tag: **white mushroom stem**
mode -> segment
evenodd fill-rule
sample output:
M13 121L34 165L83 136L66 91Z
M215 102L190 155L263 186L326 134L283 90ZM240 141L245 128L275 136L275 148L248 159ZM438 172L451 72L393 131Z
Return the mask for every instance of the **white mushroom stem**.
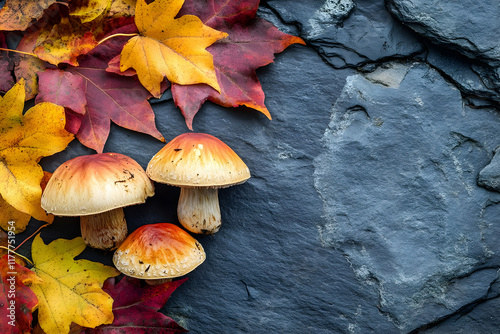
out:
M219 230L221 223L221 217L218 196L218 189L210 188L193 188L181 187L180 195L177 210L178 218L183 227L194 233L203 234L213 234Z
M127 226L123 209L122 208L118 208L103 213L83 216L80 217L80 221L81 233L85 243L91 247L106 250L116 249L127 236Z

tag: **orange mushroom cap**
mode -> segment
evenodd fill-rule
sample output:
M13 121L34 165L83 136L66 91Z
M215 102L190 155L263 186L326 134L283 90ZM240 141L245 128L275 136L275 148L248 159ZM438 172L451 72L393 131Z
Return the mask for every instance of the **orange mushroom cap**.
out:
M204 187L221 188L243 183L251 176L248 168L238 155L227 145L217 138L208 134L200 133L185 133L178 136L168 143L152 158L147 167L146 172L149 177L155 181L181 187Z
M78 216L102 213L114 209L130 205L144 203L147 197L154 195L154 187L152 182L147 176L144 170L135 160L122 154L116 153L103 153L76 157L60 165L53 174L44 190L41 201L42 207L48 212L60 216Z
M188 233L176 225L168 223L159 223L153 224L143 225L130 234L123 242L115 252L113 257L113 261L117 269L126 275L136 278L149 279L157 279L172 278L182 276L190 272L203 263L206 257L205 253L201 244Z

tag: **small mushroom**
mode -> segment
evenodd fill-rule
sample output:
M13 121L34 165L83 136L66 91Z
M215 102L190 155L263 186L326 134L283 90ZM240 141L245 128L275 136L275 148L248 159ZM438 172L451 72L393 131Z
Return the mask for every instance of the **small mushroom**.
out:
M143 225L130 234L114 253L113 262L118 270L128 276L141 279L145 279L148 284L160 284L173 278L183 276L190 272L203 263L206 257L205 253L201 244L185 231L173 224L167 223L158 223L154 224Z
M178 136L168 143L152 158L147 167L146 172L151 179L157 182L181 187L177 211L178 218L183 227L194 233L213 234L219 230L221 223L221 218L218 195L218 189L243 183L251 176L248 167L232 149L216 137L202 133L186 133Z
M80 224L82 237L87 245L100 249L114 249L124 240L127 234L127 226L124 214L123 207L136 204L144 203L147 197L154 195L154 184L147 176L143 168L131 158L117 153L102 153L76 157L64 163L56 169L49 181L43 193L41 201L42 208L48 212L58 216L80 216Z

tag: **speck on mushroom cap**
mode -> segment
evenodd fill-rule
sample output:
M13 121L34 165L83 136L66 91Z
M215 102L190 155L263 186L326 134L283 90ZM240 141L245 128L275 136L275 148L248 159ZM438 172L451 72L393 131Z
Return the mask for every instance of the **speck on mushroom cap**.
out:
M182 276L192 271L204 261L206 257L205 253L201 244L188 233L176 225L168 223L158 223L141 226L129 235L115 252L113 257L113 261L117 269L128 276L145 279L153 279L172 278Z
M157 182L184 187L206 187L221 188L245 182L250 176L249 169L241 159L230 147L214 136L202 133L185 133L178 136L168 143L152 158L147 167L146 172L149 177Z
M116 153L103 153L76 157L64 163L57 168L50 179L43 193L41 201L42 208L48 212L60 216L78 216L101 213L129 205L144 203L147 197L154 195L154 187L152 182L147 176L143 168L133 159L124 155Z

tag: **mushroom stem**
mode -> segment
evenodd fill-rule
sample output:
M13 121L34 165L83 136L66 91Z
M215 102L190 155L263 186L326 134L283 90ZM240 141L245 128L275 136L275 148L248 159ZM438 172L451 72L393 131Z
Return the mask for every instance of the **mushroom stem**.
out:
M97 214L82 216L80 218L81 233L85 243L91 247L106 250L116 249L127 236L127 226L123 209L121 208L113 209L113 210Z
M203 234L213 234L219 230L221 223L221 217L218 196L218 189L214 188L195 188L181 187L180 195L177 210L178 218L183 227L194 233Z

